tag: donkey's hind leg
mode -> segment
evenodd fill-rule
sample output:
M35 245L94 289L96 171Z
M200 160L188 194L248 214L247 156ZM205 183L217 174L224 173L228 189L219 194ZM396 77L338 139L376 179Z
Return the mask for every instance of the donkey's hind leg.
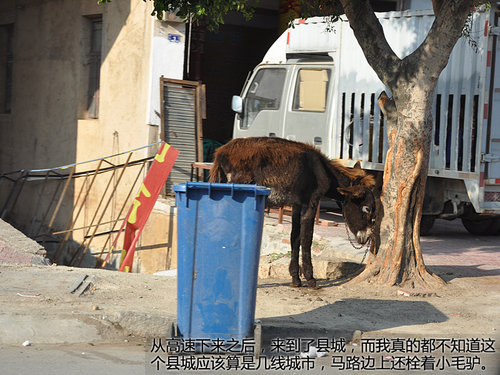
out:
M291 247L291 258L289 268L289 272L292 278L292 286L297 287L301 287L301 281L299 275L299 253L300 249L301 217L301 206L294 205L292 209L292 227L290 239Z
M303 214L301 218L300 230L300 234L302 254L302 266L303 274L308 283L308 287L313 288L317 287L315 278L313 276L313 269L311 255L311 251L314 228L314 222L318 204L318 202L311 201L310 205L305 209Z

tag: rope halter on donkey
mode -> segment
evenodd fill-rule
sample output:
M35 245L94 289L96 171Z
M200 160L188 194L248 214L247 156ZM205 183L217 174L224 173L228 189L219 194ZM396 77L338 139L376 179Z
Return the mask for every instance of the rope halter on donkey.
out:
M360 263L363 263L369 250L371 243L371 236L365 244L362 244L358 245L356 241L356 240L351 237L349 228L348 227L346 218L344 214L344 205L342 202L342 215L344 219L346 234L349 241L352 247L356 249L361 249L366 246L366 249L362 259Z

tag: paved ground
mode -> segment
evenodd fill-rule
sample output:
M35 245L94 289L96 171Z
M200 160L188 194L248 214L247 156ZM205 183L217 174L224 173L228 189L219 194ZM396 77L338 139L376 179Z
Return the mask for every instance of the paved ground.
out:
M478 237L469 235L459 222L437 221L431 236L422 239L425 263L449 283L448 288L430 297L407 297L398 295L397 289L362 285L353 285L331 280L320 280L321 289L314 291L304 288L290 288L288 278L260 279L257 297L256 317L262 320L265 344L271 344L273 338L328 338L330 344L343 339L352 350L351 361L370 357L371 351L360 352L360 346L369 344L371 340L388 340L393 346L400 339L426 343L437 338L447 340L445 353L419 351L380 354L377 360L395 363L397 357L412 356L421 361L423 357L431 357L444 368L438 373L451 374L461 371L460 366L477 362L472 370L462 369L467 373L498 375L498 334L500 311L500 237ZM141 357L146 364L150 351L144 337L168 337L176 318L176 277L130 274L108 271L47 266L39 247L0 221L0 282L0 363L9 365L7 374L22 373L23 364L32 369L43 369L42 373L52 373L49 358L65 352L88 370L112 365L141 369ZM365 250L354 250L347 241L341 217L334 212L323 212L322 217L338 222L338 227L316 226L314 252L320 258L339 258L360 262ZM266 221L262 250L264 254L282 253L288 250L289 217L285 216L284 224L278 224L273 213ZM330 371L342 365L331 366L336 357L331 351L326 358L316 359L316 363ZM87 373L79 366L70 366L68 373ZM345 373L352 373L356 368L352 362L350 370L344 361ZM267 353L268 358L278 358L277 354ZM122 354L130 351L130 362ZM31 345L26 347L20 344L29 340ZM60 373L64 373L65 367L58 366ZM323 372L317 366L314 373Z
M500 276L500 236L476 236L469 234L458 219L450 221L437 219L430 235L421 238L421 244L426 265L438 267L440 271L458 272L463 276ZM362 261L365 249L354 249L346 239L346 233L341 214L336 209L321 211L321 218L331 222L338 223L338 226L329 226L315 225L315 235L319 238L328 242L329 248L317 251L315 255L339 256L349 260ZM290 216L285 215L282 224L276 224L276 228L281 228L285 231L289 231L291 227L291 220ZM277 214L271 213L272 218L277 218ZM288 250L288 243L281 248ZM263 246L266 246L265 239Z
M481 365L475 367L476 371L458 370L452 367L446 367L447 361L451 364L451 356L437 358L437 366L435 370L410 371L398 370L378 370L342 369L342 363L339 357L331 355L320 358L310 359L292 356L288 357L304 368L300 370L278 370L277 360L272 363L269 359L278 357L262 357L253 370L244 370L244 365L237 369L233 369L238 365L237 358L242 362L241 356L235 357L225 356L215 357L222 360L218 364L226 364L225 368L218 371L203 370L187 371L178 371L173 368L168 370L164 367L156 368L158 353L152 353L141 346L125 343L103 344L92 345L85 343L79 344L39 345L35 348L13 347L1 348L0 353L0 363L2 363L2 375L22 375L26 374L49 375L88 374L97 375L178 374L182 373L201 374L224 374L231 373L264 375L275 374L302 374L313 375L326 374L359 375L378 374L383 375L403 373L452 375L463 374L498 375L495 359L491 357L485 357ZM369 362L367 354L357 367L354 362L351 367L360 368L364 364ZM359 353L359 347L348 345L347 352L352 354L351 350ZM200 360L197 365L205 363L210 368L210 361L200 361L204 357L199 355L195 358ZM389 364L391 355L385 355L381 357ZM265 365L277 368L265 370ZM228 369L227 363L234 368ZM377 358L378 363L382 361Z

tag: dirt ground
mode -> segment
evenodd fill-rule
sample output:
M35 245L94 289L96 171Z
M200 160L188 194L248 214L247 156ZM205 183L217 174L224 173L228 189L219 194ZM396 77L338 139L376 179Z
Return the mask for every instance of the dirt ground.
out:
M397 287L386 287L364 284L352 284L345 281L320 280L318 290L290 287L288 279L260 279L257 292L256 318L262 321L263 346L268 349L276 339L325 339L338 342L346 339L348 354L362 358L368 354L359 351L364 341L372 339L397 340L415 339L421 342L431 339L474 340L482 345L493 342L494 352L478 353L480 364L473 373L497 375L500 364L498 352L500 305L500 276L464 277L442 274L449 285L429 296L401 296ZM176 278L143 274L127 274L111 271L62 267L22 266L0 266L0 304L2 308L0 315L0 331L11 326L19 337L17 347L26 339L31 339L35 348L47 349L30 337L36 332L54 339L53 344L60 343L75 345L94 342L99 346L107 336L107 342L126 342L132 347L148 348L143 337L165 337L165 326L176 318ZM90 282L89 289L81 295L69 292L85 274ZM336 355L330 352L326 357L316 359L316 368L329 368ZM0 339L0 353L3 349L14 350L15 346L6 346ZM98 329L95 335L89 333L88 325L95 325ZM466 359L476 357L474 353L457 353ZM454 374L454 368L449 366L442 374ZM410 353L421 358L429 353ZM447 349L447 359L456 354ZM432 353L438 362L440 353ZM372 373L346 371L341 373ZM2 321L5 316L10 316L10 320ZM2 340L7 336L2 331Z
M286 283L262 282L259 288L257 302L257 317L273 319L278 316L302 324L310 329L324 329L349 338L357 331L369 334L381 335L424 336L486 336L497 337L500 318L500 279L493 277L463 278L450 280L446 287L427 297L401 295L397 287L384 287L375 285L327 281L320 282L321 289L291 288Z
M348 279L334 280L321 279L318 260L330 256L329 249L336 247L335 255L351 253L351 261L359 262L363 256L362 249L355 255L351 246L338 242L344 235L342 217L331 216L329 220L339 221L336 227L315 226L315 242L319 251L314 250L315 274L319 279L319 290L289 287L290 279L287 273L289 258L283 254L289 250L289 217L285 216L283 225L278 225L272 217L266 220L262 250L261 269L268 266L270 256L278 255L284 257L272 261L272 266L281 271L273 278L267 278L267 272L261 272L257 292L256 317L273 332L273 327L294 327L294 332L276 332L276 334L327 333L351 339L356 331L365 334L416 335L448 335L497 337L500 319L500 237L475 237L468 234L458 221L437 223L434 230L435 235L422 239L424 258L430 270L442 277L447 283L446 287L434 291L428 296L409 296L401 294L398 287L386 287L363 283L352 283ZM176 317L176 277L141 274L126 274L113 271L55 266L49 267L0 265L0 302L3 311L35 312L48 315L52 311L96 317L106 316L111 322L120 321L125 313L132 321L142 314L158 317L160 323L162 316ZM87 275L85 282L91 284L87 292L80 296L69 289ZM154 334L154 326L148 331Z
M296 288L290 287L290 277L259 279L255 318L262 321L264 345L274 338L342 338L352 345L369 338L395 338L424 339L437 338L495 340L495 352L485 354L499 364L498 349L500 314L500 274L498 264L498 240L473 238L462 232L450 232L446 228L446 234L423 240L424 256L430 269L447 281L446 287L422 295L408 296L397 287L386 287L363 283L351 283L348 279L336 280L319 279L319 289L313 290L306 287ZM55 266L26 266L0 265L0 317L1 343L5 341L10 327L20 337L30 338L35 331L53 339L52 343L72 342L77 343L98 341L103 337L116 338L117 331L132 340L165 334L165 325L175 320L177 299L176 277L142 274L127 274L113 271ZM88 284L88 289L72 292L81 281ZM98 327L96 334L83 329L90 324ZM286 264L288 260L284 257L276 261ZM283 228L275 227L281 233Z
M497 337L500 319L500 276L451 278L454 275L440 275L448 281L448 285L429 296L402 296L398 288L329 280L319 280L320 289L314 290L305 287L295 288L289 286L289 280L269 279L259 280L256 308L256 319L262 319L264 328L293 327L294 331L276 332L276 334L299 335L310 333L325 333L351 340L357 330L364 334L418 336L427 335ZM111 271L62 267L37 267L1 266L0 277L10 282L3 285L0 297L3 312L29 311L48 316L53 310L62 313L95 316L106 316L112 321L112 317L126 312L130 317L142 314L176 316L176 278L172 277L138 274L127 274ZM89 290L79 297L67 291L84 275L88 275L91 284ZM44 278L51 281L44 284ZM29 281L24 277L30 274Z

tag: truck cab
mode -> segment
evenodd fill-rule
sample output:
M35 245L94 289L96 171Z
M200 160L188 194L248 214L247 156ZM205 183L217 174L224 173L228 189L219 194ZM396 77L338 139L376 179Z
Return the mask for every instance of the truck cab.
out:
M313 144L324 152L328 154L329 140L329 129L324 125L332 120L331 106L327 102L334 93L332 81L333 73L333 60L326 58L322 61L304 58L293 60L286 64L278 65L265 65L257 68L252 78L251 84L247 86L243 96L242 115L237 117L235 125L235 131L239 137L258 136L274 136L301 141Z

